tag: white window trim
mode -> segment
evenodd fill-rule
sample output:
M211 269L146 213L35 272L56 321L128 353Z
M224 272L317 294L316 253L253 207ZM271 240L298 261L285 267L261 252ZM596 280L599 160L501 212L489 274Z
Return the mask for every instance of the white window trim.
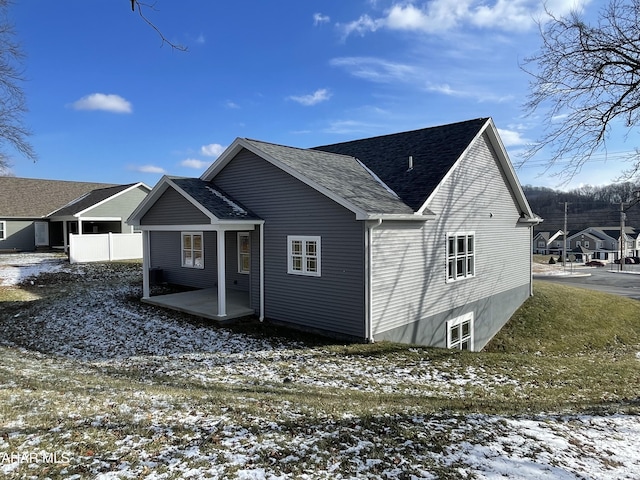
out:
M461 349L459 345L462 344L464 339L461 337L456 343L454 346L451 336L451 331L453 327L456 327L466 322L469 322L470 331L469 335L470 351L474 351L474 313L470 312L466 314L455 318L446 322L446 330L447 348L452 349L452 348Z
M185 268L203 269L205 268L204 245L204 236L202 232L191 232L185 231L181 233L181 249L180 253L181 259L181 266ZM200 235L201 239L201 260L202 258L201 265L189 265L185 264L184 259L184 239L185 235L190 235L192 248L191 249L192 254L192 258L194 258L193 253L194 251L193 246L194 244L193 237Z
M6 231L6 221L0 221L0 226L2 227L0 230L0 240L4 240L7 238Z
M475 231L469 231L467 232L449 232L446 236L446 243L445 248L446 252L445 259L445 276L447 284L475 277L476 275L476 265L477 245ZM457 246L457 239L462 236L467 237L471 236L473 239L473 252L472 257L473 263L472 267L473 273L460 276L454 273L453 278L449 278L449 262L450 258L449 245L449 239L454 236L454 245ZM465 254L465 266L468 257L470 256ZM454 267L457 263L454 259Z
M321 277L321 236L287 236L287 273L289 274L306 276ZM306 252L305 243L311 241L316 242L316 259L317 271L307 271L307 257ZM293 265L293 261L292 242L299 241L303 242L302 255L302 270L294 270Z
M242 255L249 255L249 264L251 261L251 251L250 232L237 232L237 264L238 268L237 269L239 274L250 274L250 268L246 271L242 269L243 262L242 261ZM249 253L245 254L241 252L242 240L241 242L242 237L247 237L249 242Z

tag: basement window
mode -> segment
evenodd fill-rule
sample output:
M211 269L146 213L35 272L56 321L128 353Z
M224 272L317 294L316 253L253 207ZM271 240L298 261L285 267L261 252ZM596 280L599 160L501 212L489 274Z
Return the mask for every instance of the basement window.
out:
M451 349L468 350L473 351L473 336L474 318L473 311L469 313L451 320L447 321L447 348Z

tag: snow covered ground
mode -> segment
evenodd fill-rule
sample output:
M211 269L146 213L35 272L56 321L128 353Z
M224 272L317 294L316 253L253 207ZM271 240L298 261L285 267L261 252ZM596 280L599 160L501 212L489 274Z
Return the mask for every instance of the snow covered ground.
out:
M12 309L10 322L0 323L0 396L7 404L0 407L0 472L7 478L46 478L55 471L59 478L133 478L344 479L349 478L400 479L470 478L485 479L640 479L640 417L633 415L574 415L532 414L527 416L426 414L410 409L389 413L374 408L367 417L346 412L337 418L326 412L311 412L284 399L269 406L270 416L255 414L253 404L267 401L251 392L279 390L285 399L287 389L309 388L311 392L340 392L346 400L350 394L395 394L455 399L496 394L496 387L509 388L510 396L525 395L521 381L505 372L489 372L451 360L448 365L431 362L417 348L402 354L403 362L390 363L390 357L343 355L336 350L278 338L259 337L213 327L136 301L140 288L135 269L93 265L67 265L63 258L43 255L0 256L1 285L15 285L36 274L33 284L51 288L51 273L65 273L55 288L75 291L43 306ZM100 386L101 372L150 385L137 391ZM220 388L238 390L236 405L219 405L213 392ZM183 402L174 386L203 392ZM55 427L32 428L52 416L58 419ZM33 400L24 410L24 384ZM104 443L96 442L95 435L105 436ZM168 386L156 389L160 378ZM63 382L54 392L51 383Z
M38 254L30 253L17 253L15 254L0 254L0 286L11 286L16 285L28 278L44 272L56 272L64 270L69 266L67 262L65 262L66 256L60 253L42 253Z

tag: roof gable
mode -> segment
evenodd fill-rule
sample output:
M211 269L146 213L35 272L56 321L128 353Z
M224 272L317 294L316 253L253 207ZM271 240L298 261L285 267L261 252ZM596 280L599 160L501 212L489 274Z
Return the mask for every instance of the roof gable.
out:
M481 118L458 123L306 149L290 147L241 138L237 138L200 178L206 181L215 181L215 177L243 149L247 149L354 212L357 219L396 218L426 220L435 216L427 206L442 184L462 162L474 143L485 133L505 174L506 180L521 213L521 222L536 224L542 221L531 210L491 118Z
M0 176L0 217L43 218L53 211L62 207L77 198L85 195L95 189L100 189L114 186L113 184L69 181L35 179L15 177Z
M141 183L134 183L136 184L119 185L103 188L93 190L73 200L63 207L51 213L47 216L72 216L83 212L109 200L114 197L119 195L135 187L142 186L149 191L149 187Z
M259 220L258 216L254 214L248 209L225 193L212 183L195 178L174 178L172 182L199 204L214 215L217 220Z
M356 157L370 169L410 207L415 211L419 210L452 168L487 122L487 117L468 121L411 131L316 147L319 150Z
M212 183L197 178L175 177L163 176L150 193L138 206L132 213L127 221L132 224L139 225L143 217L168 189L173 189L207 217L211 224L230 221L244 221L257 222L261 219L248 209L225 193Z
M238 137L233 143L211 166L200 178L206 181L215 181L215 176L245 148L355 213L358 219L374 218L380 215L397 216L410 219L425 220L429 217L430 211L423 215L416 215L399 197L359 160L353 157L315 150L291 147Z

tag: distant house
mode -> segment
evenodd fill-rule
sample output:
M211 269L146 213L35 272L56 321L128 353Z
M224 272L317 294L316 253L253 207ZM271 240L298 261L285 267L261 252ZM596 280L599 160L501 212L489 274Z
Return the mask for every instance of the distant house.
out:
M491 118L483 118L464 122L308 149L284 146L238 137L200 178L163 177L128 220L143 230L144 258L143 300L220 320L255 312L259 318L337 337L363 341L388 340L452 348L480 350L531 294L532 226L541 221L531 211ZM165 281L201 290L150 297L150 272L161 271Z
M54 248L67 249L69 234L98 233L112 232L117 233L132 231L132 227L126 223L127 218L149 192L151 188L141 183L125 185L35 179L12 177L0 177L0 251L32 251L38 248Z
M567 239L567 250L575 254L579 260L587 260L591 258L612 262L620 258L621 247L619 226L613 226L611 227L589 227L570 235ZM625 227L624 256L626 257L639 255L636 247L638 232L632 227Z
M539 232L534 235L533 242L533 253L546 255L551 254L559 254L563 249L564 234L562 230L558 230L557 232L553 233L546 231Z

